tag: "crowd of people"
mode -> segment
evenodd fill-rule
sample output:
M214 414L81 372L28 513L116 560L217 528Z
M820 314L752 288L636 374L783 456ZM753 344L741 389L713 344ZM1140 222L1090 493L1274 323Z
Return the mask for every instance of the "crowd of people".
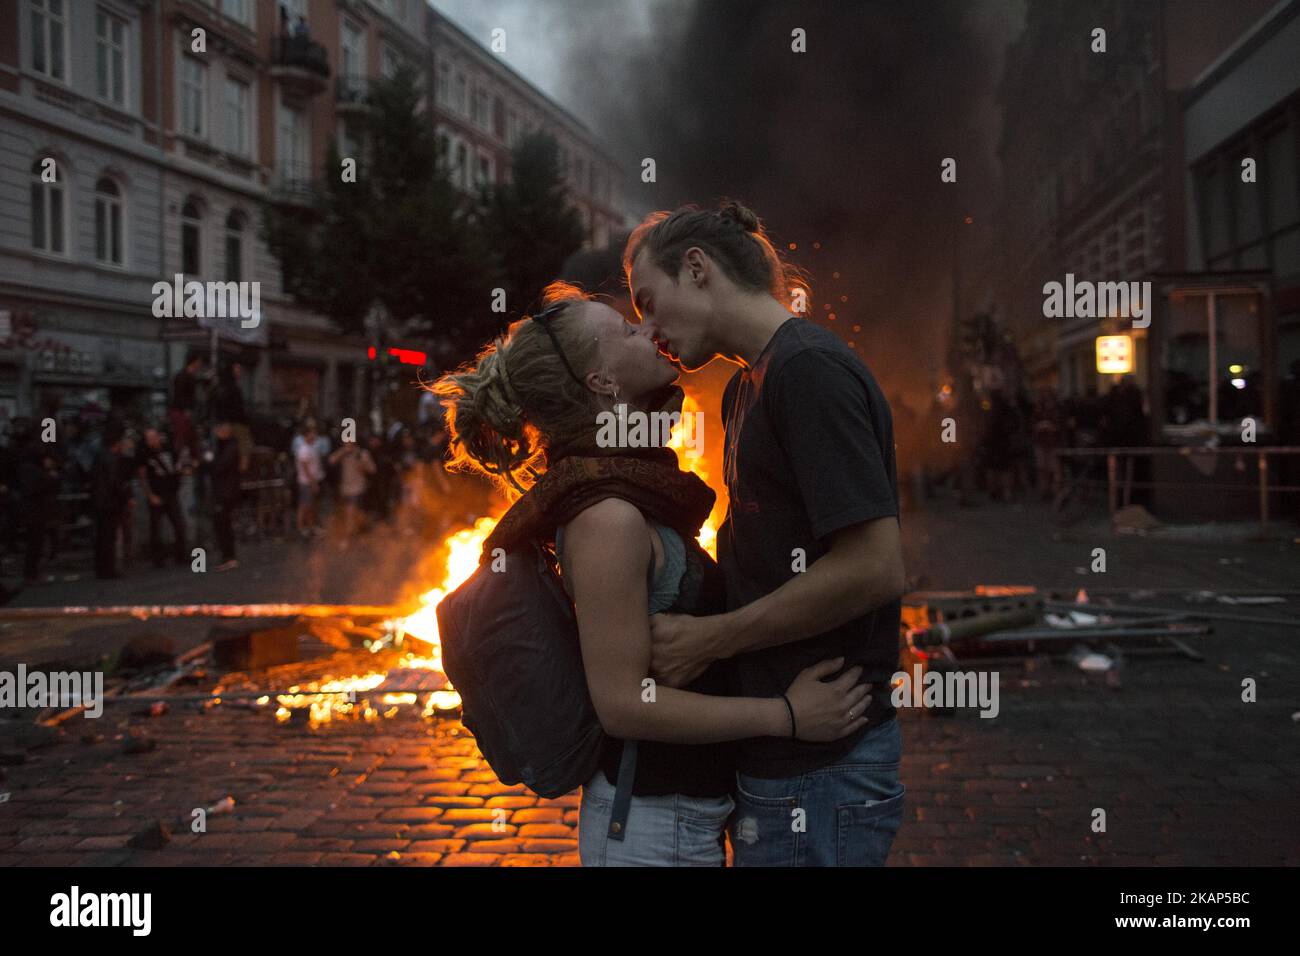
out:
M1067 469L1091 467L1086 460L1071 464L1056 453L1063 448L1137 447L1150 444L1143 392L1128 376L1105 393L1062 398L1051 388L1041 388L1032 396L1024 389L994 388L980 395L968 387L947 388L936 400L923 421L898 395L892 401L906 504L913 505L917 497L929 497L937 484L951 484L961 504L973 504L975 492L983 492L990 500L1013 501L1025 495L1050 500L1060 493L1067 479ZM939 423L951 419L955 424L947 438Z
M441 467L447 443L440 415L421 415L422 421L397 421L382 431L318 422L305 403L291 419L252 418L245 405L241 364L229 361L212 373L204 356L195 353L174 379L165 416L149 417L114 414L71 417L54 423L52 434L38 422L16 421L0 447L0 527L6 551L21 555L23 580L30 586L48 581L54 556L90 553L97 578L121 578L125 564L139 556L162 568L169 564L207 569L209 547L215 547L214 571L238 568L238 540L254 536L314 541L327 535L341 548L378 524L395 523L403 534L442 534L447 524L461 517L454 507L439 507L452 493L454 479ZM147 550L136 531L147 523ZM205 548L201 561L193 548Z

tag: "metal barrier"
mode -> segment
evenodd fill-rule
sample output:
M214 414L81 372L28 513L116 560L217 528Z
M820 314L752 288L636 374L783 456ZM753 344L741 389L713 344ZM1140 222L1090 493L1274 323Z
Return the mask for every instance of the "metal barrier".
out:
M1107 473L1106 482L1109 513L1113 516L1120 506L1121 484L1119 477L1119 459L1125 458L1126 473L1122 483L1123 506L1129 505L1132 488L1179 487L1194 487L1204 489L1242 490L1239 485L1160 482L1134 482L1133 477L1133 464L1136 458L1144 456L1173 455L1188 457L1198 455L1256 455L1257 462L1260 525L1266 528L1270 519L1268 499L1270 492L1300 492L1300 485L1268 485L1269 456L1300 455L1300 447L1294 446L1229 447L1171 446L1138 447L1069 448L1056 450L1055 454L1062 458L1074 458L1105 457ZM1077 480L1078 484L1101 484L1085 478Z

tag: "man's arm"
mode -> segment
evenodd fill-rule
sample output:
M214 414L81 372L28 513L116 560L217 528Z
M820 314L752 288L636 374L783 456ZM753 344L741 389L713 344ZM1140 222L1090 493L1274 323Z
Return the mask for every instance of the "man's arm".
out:
M906 589L898 518L885 517L844 528L831 534L829 552L774 591L733 612L718 616L709 654L716 659L799 640L829 631L900 598Z
M750 651L802 640L833 629L901 597L906 589L897 517L891 516L853 525L831 534L829 552L776 590L735 611L706 617L659 614L651 618L653 641L651 671L672 687L689 683L712 662Z
M861 616L900 597L905 587L896 499L890 474L873 421L871 401L862 380L837 357L811 350L791 358L771 385L774 390L765 404L781 443L814 537L826 543L827 552L804 571L745 607L708 618L656 615L652 620L654 671L671 684L690 680L712 661L817 635Z

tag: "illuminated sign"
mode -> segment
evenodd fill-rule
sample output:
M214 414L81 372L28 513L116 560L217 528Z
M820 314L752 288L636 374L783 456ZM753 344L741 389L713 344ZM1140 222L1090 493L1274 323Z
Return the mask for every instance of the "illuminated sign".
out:
M427 352L392 347L387 349L387 355L394 357L402 364L422 366L427 364ZM368 358L373 361L377 356L377 350L373 345L367 349Z
M1133 353L1133 340L1127 335L1112 335L1096 337L1096 369L1099 374L1125 374L1132 373L1134 364Z

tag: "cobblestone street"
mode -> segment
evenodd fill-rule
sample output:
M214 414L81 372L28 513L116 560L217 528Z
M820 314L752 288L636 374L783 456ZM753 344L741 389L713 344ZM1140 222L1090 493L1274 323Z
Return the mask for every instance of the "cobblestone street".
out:
M907 812L890 865L1300 865L1300 725L1294 716L1300 709L1300 629L1222 623L1211 637L1196 639L1202 663L1175 656L1128 660L1117 686L1059 659L1006 660L969 666L998 672L1002 700L995 720L968 709L949 716L902 710ZM0 865L196 865L527 866L576 865L577 794L548 801L497 782L457 720L421 718L417 707L377 721L336 721L313 730L300 721L277 722L271 708L224 704L205 709L179 703L156 717L132 703L115 703L97 721L75 717L49 732L5 720L0 758ZM929 535L929 515L907 521L911 566L959 587L983 581L1061 586L1074 574L1071 555L1091 548L1091 531L1053 538L1033 552L1021 549L1005 509L944 514L943 552ZM1195 587L1295 582L1295 548L1288 543L1167 543L1103 537L1115 568ZM945 552L972 554L962 536L988 535L994 525L1006 529L984 565L966 571L946 565ZM206 833L190 832L193 810L218 806L229 796L234 808L208 812ZM1241 702L1241 679L1257 679L1259 702ZM1095 808L1106 810L1106 833L1091 830ZM1171 563L1138 565L1128 555L1142 552L1150 563L1169 553ZM1271 614L1295 614L1295 598ZM157 844L160 823L172 833L169 842ZM1018 517L1032 537L1031 514Z

